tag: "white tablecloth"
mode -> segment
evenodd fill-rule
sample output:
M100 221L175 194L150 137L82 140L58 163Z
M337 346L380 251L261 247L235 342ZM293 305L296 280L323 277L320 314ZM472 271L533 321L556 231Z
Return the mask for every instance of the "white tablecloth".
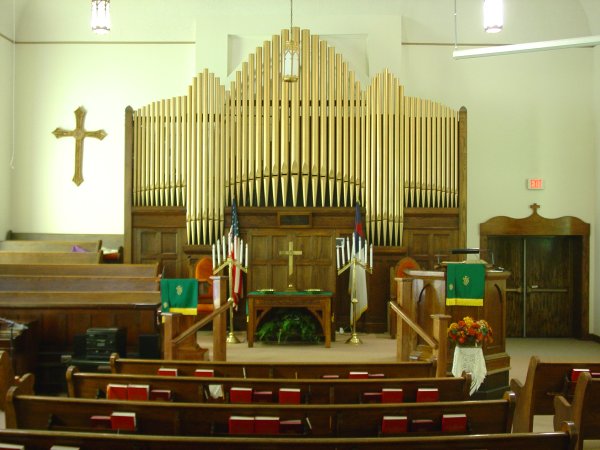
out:
M455 377L459 377L464 372L470 372L472 376L470 395L474 394L483 382L486 376L487 372L485 361L481 347L464 347L456 346L454 353L454 356L452 368L452 373Z

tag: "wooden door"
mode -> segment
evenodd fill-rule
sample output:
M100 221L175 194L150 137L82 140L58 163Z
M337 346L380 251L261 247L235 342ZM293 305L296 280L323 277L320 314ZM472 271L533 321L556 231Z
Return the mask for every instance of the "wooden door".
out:
M580 312L575 296L577 289L577 269L580 256L580 239L572 236L498 236L488 238L488 247L493 253L496 264L511 272L511 276L507 281L506 299L507 303L507 337L576 337L580 331L576 328L580 320L577 316Z

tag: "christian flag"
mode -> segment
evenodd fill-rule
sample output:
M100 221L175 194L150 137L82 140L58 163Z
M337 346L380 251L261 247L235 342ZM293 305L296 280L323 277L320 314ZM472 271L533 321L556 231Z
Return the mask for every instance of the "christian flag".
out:
M368 302L366 280L366 274L365 270L362 266L356 265L356 286L357 312L356 320L358 320L368 307ZM361 213L360 208L360 204L356 201L355 208L355 222L353 235L355 252L354 256L358 257L359 248L364 248L366 244L365 235L363 230ZM350 275L350 290L352 287L352 280ZM351 308L351 313L353 312L353 308ZM355 321L353 317L351 321Z
M198 283L196 279L188 278L184 279L160 279L161 307L162 312L180 313L186 315L197 315L198 289Z
M446 292L446 305L451 306L483 306L483 302L485 287L485 265L478 263L449 263L447 267Z
M231 225L228 238L229 240L230 256L232 260L237 261L243 256L239 253L243 252L239 244L239 224L237 212L236 200L234 197L232 202ZM239 298L242 292L242 271L240 270L234 265L232 268L232 280L233 292L231 293L236 309L239 302Z

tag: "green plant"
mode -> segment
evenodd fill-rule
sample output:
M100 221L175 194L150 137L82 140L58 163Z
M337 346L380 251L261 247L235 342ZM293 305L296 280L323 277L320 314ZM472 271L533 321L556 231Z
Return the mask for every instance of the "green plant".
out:
M277 310L272 310L263 321L256 334L257 340L262 341L282 343L299 341L304 342L315 343L319 341L318 326L314 317L306 311L301 309L279 309Z

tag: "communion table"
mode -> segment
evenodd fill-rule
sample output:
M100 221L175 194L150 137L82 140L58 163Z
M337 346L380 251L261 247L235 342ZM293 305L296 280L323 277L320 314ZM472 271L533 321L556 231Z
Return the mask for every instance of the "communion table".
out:
M333 293L326 291L313 292L303 291L293 291L271 292L253 291L248 294L247 299L248 311L247 334L247 339L248 347L253 347L254 342L254 338L258 325L268 312L274 308L305 308L312 313L320 324L322 328L325 340L325 347L329 348L331 343L331 305Z

